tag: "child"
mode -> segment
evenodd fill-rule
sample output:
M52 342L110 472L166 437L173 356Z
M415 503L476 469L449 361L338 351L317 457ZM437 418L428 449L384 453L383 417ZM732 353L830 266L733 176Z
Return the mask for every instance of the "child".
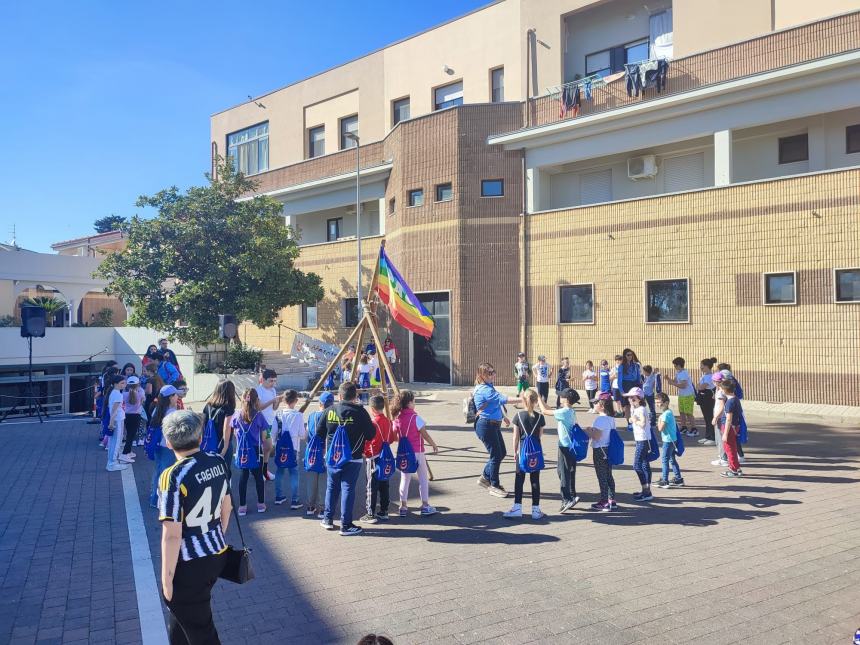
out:
M311 517L318 515L320 520L324 518L323 509L327 472L320 473L312 471L306 471L305 477L306 481L306 497L307 507L305 515ZM323 392L319 398L319 409L310 413L307 420L307 440L311 440L315 434L319 419L334 402L334 395L330 392Z
M280 409L276 412L273 442L276 447L283 433L289 433L292 445L297 455L297 462L302 439L307 436L301 412L295 409L299 397L296 390L291 389L284 393L283 402L288 406L286 410ZM282 490L284 473L285 470L289 471L291 498L290 510L296 510L302 508L299 498L299 474L297 466L290 468L284 468L278 465L276 460L277 468L275 478L275 497L274 504L279 505L285 503L287 499Z
M269 427L265 417L258 409L259 397L256 388L249 388L243 393L241 408L234 413L231 422L231 427L237 438L237 448L236 461L238 461L240 447L243 440L249 442L252 449L257 451L258 464L255 468L239 463L234 464L241 470L239 492L240 504L238 510L238 515L243 516L247 514L247 508L246 501L248 480L252 474L255 480L257 499L257 512L262 514L266 511L263 469L263 438Z
M517 412L512 421L513 425L513 451L516 465L515 480L515 500L511 509L503 514L505 518L513 519L522 517L522 499L526 473L520 469L519 460L519 451L526 435L532 436L539 444L545 422L544 416L534 409L539 406L544 407L544 402L535 390L529 389L521 394L521 401L526 410ZM538 520L544 518L545 514L540 510L540 470L529 473L532 499L532 519Z
M370 380L370 375L372 368L368 354L362 354L359 360L358 369L359 375L357 385L360 390L367 390L371 387ZM363 392L360 396L361 404L367 404L368 400L368 392Z
M693 411L695 396L695 392L689 372L685 368L685 359L682 357L676 357L672 362L676 371L675 378L667 377L667 380L679 390L678 399L679 416L681 417L681 426L680 433L686 436L695 437L699 434L695 427Z
M353 366L351 362L348 361L343 364L341 383L346 383L351 381Z
M144 397L140 387L140 379L136 376L127 376L127 388L123 395L123 405L125 412L125 443L119 461L123 463L134 463L136 454L130 449L136 442L139 431Z
M381 384L380 364L375 348L368 350L368 363L370 367L370 383L372 387L379 387Z
M684 483L676 456L677 427L674 416L670 408L670 397L664 393L657 393L656 398L661 412L658 423L658 428L661 434L662 444L661 455L662 471L661 478L657 484L657 488L683 487ZM674 478L670 483L668 479L670 463L674 474Z
M642 369L644 380L642 388L650 413L652 430L655 426L656 420L655 396L657 393L657 383L659 371L654 369L651 365L645 365Z
M530 371L529 365L526 359L526 355L522 352L519 352L514 367L514 374L517 381L517 396L530 387L529 377Z
M564 406L551 411L539 400L539 404L543 415L551 412L558 423L558 446L557 469L560 482L560 490L562 499L560 513L572 509L580 500L576 493L576 458L571 448L570 433L576 422L576 415L573 407L577 401L576 394L573 390L568 388L560 394Z
M629 400L631 407L631 415L627 422L632 429L636 446L633 467L639 479L642 488L641 492L633 494L634 501L648 501L654 499L650 489L652 473L648 457L650 450L650 441L652 437L652 431L649 417L650 415L645 403L644 394L641 388L633 387L624 396Z
M366 505L367 513L359 520L364 523L372 524L389 519L388 510L390 503L390 480L382 481L378 479L376 472L377 461L384 443L392 444L395 440L391 422L385 414L385 399L380 395L375 395L370 398L371 414L372 421L376 429L376 434L373 440L365 443L364 453L366 469L367 491ZM379 514L376 513L377 499L379 500Z
M615 365L610 372L611 380L611 386L612 398L614 402L614 413L616 417L623 417L623 397L619 385L620 374L623 361L623 355L615 355ZM632 429L628 426L627 430L630 431Z
M610 394L611 390L611 371L607 360L603 359L600 363L600 368L598 373L599 379L600 394Z
M414 410L414 394L408 390L401 390L399 396L395 398L391 413L395 419L394 426L399 441L408 441L415 453L418 463L417 473L419 482L419 490L422 504L420 510L422 517L437 514L438 510L429 503L429 474L426 459L424 444L428 443L432 446L434 454L438 454L438 447L428 433L425 422ZM399 516L406 516L408 512L407 500L412 473L401 472L401 478L399 491L400 497Z
M714 413L715 403L715 386L713 380L713 369L718 360L712 357L700 360L700 369L701 375L695 389L695 399L701 409L705 427L705 437L697 442L708 446L716 445L715 429L712 421Z
M538 355L538 362L533 366L533 371L536 381L537 391L542 400L546 403L548 398L549 388L549 381L553 370L546 360L546 356Z
M158 392L156 399L157 403L153 411L150 422L150 430L157 430L157 434L161 438L153 448L155 465L151 482L150 499L150 506L157 509L158 493L158 481L162 472L172 465L175 461L175 454L168 446L161 429L164 418L176 411L178 404L178 394L176 388L171 385L163 385Z
M582 373L583 384L587 394L587 399L590 411L593 410L593 400L597 393L597 375L594 370L593 362L589 360L585 364L585 369ZM608 384L608 372L607 374L607 386Z
M736 376L732 373L730 364L726 363L718 363L715 368L727 378L731 379L735 383L736 391L736 395L739 400L744 400L744 395L742 387ZM743 446L739 439L738 446L739 463L744 465L745 461ZM716 442L720 445L721 445L721 442Z
M562 392L570 388L570 366L568 357L564 357L558 370L557 374L557 378L555 386L555 390L557 394L556 403L556 408L560 407Z
M720 383L720 387L726 397L720 429L729 469L720 475L724 477L733 478L742 476L738 456L738 437L743 411L740 399L736 395L737 386L734 380L724 378Z
M609 445L611 431L616 428L614 416L614 402L609 393L601 393L595 406L598 414L591 427L585 430L592 440L592 451L594 466L600 489L600 500L596 503L591 505L592 510L606 512L617 509L615 498L615 484L612 472L612 466L609 461L607 451Z
M128 458L124 459L120 457L120 453L125 425L125 416L123 392L126 386L126 376L119 374L112 376L108 397L107 408L109 420L108 425L109 437L107 463L106 470L111 471L118 471L125 470L132 461Z

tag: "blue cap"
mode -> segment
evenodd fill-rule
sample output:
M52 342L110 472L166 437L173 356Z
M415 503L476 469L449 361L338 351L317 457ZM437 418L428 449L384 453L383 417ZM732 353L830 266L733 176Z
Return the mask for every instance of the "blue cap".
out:
M333 404L334 400L334 395L330 392L326 391L321 394L319 398L319 403L324 407L328 407Z
M159 395L163 397L169 397L173 395L178 393L178 390L172 385L165 385L159 390Z

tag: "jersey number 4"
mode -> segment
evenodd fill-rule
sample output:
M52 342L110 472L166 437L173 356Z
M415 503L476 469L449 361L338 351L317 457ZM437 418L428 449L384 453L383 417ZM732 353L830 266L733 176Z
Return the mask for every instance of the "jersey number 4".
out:
M218 497L217 505L213 513L212 506L212 487L206 487L203 492L200 498L191 510L185 520L186 525L190 527L199 527L202 532L208 532L209 528L209 523L220 518L221 508L222 502L227 492L227 484L226 480Z

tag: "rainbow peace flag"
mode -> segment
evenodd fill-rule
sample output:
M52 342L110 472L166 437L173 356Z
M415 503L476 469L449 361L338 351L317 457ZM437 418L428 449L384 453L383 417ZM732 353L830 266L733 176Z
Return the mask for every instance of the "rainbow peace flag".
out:
M385 253L384 248L381 248L378 266L378 274L376 290L380 298L387 306L395 321L404 327L426 338L430 338L433 334L434 326L433 318L411 290L406 282L393 265Z

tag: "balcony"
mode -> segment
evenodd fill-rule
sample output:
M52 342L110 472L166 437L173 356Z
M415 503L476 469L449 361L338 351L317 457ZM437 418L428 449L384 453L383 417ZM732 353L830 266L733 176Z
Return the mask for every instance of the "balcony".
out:
M854 12L778 32L739 43L673 60L669 67L667 88L658 94L655 89L648 89L637 97L627 96L625 77L593 89L592 101L584 101L576 116L570 112L560 117L561 90L529 100L524 107L526 129L585 117L668 96L684 93L722 83L858 50L860 46L860 12Z

